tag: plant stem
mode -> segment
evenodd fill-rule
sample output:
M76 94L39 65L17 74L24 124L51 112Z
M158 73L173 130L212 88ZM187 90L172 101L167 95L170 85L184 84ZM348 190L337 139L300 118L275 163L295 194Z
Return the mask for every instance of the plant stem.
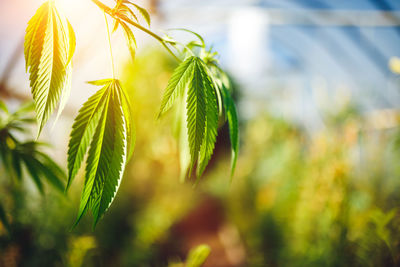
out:
M154 38L161 43L168 52L179 62L181 61L171 50L166 44L163 39L163 38L158 35L150 30L133 21L128 18L124 18L123 20L135 27L141 30ZM94 3L101 9L106 13L112 17L113 17L113 13L112 9L107 6L98 0L92 0L93 4Z
M104 14L104 15L107 31L108 40L109 46L110 54L112 66L112 75L115 80L115 70L113 54L112 49L110 33L109 27L105 11Z

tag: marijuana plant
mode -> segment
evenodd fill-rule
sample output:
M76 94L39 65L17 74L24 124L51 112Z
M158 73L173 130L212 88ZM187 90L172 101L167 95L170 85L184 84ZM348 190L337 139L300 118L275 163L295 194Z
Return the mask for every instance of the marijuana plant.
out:
M189 176L195 167L197 177L201 177L214 151L220 118L226 118L229 127L232 150L232 176L234 171L238 152L238 126L236 110L231 94L231 86L226 74L218 65L217 53L207 48L203 38L196 33L183 29L175 29L186 31L194 36L195 40L188 43L178 42L168 35L162 37L150 30L151 20L147 10L129 0L115 0L116 4L112 9L98 0L91 1L104 12L107 28L111 59L112 51L110 34L107 15L113 20L113 33L120 28L124 32L129 50L133 61L135 56L137 43L132 29L141 30L156 39L179 63L168 84L162 99L159 117L166 113L177 101L177 120L180 125L180 159L182 180ZM87 152L85 181L77 221L90 209L94 217L94 226L112 203L121 181L125 166L132 155L135 141L135 130L131 115L131 105L126 91L114 74L114 64L112 59L113 78L90 82L91 84L103 87L83 104L74 122L69 142L68 157L68 189L82 164L83 160ZM35 105L39 136L45 124L59 102L58 117L65 105L71 89L72 60L75 49L75 33L68 20L57 8L56 0L47 0L37 11L28 24L25 40L25 53L26 67L30 75L30 84ZM145 24L141 23L144 18Z

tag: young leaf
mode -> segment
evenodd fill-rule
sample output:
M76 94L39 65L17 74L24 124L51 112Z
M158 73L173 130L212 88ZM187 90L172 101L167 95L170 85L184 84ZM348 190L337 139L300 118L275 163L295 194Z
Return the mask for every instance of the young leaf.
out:
M187 120L188 136L191 158L191 165L190 172L198 157L201 145L203 141L205 128L206 114L206 103L201 70L200 63L198 58L194 58L194 65L193 76L188 89L187 103L186 107L187 111Z
M111 78L107 80L90 82L97 85L103 84L104 81L105 86L97 92L84 103L77 116L72 127L72 131L70 136L68 154L68 173L69 173L67 185L67 189L69 188L80 167L89 146L90 141L93 136L103 110L106 100L106 92L112 81Z
M71 27L65 17L61 16L57 10L53 1L48 1L43 4L29 22L26 32L24 46L24 51L26 64L26 68L30 74L30 85L35 104L36 115L39 126L38 137L42 129L59 100L62 91L68 86L67 81L67 76L71 73L71 68L68 68L75 48L75 36Z
M176 68L169 81L163 97L159 113L159 117L171 108L174 102L179 95L182 94L192 75L194 66L194 62L195 57L189 57Z
M213 153L215 145L217 135L218 131L218 108L216 95L214 86L212 81L212 77L208 76L207 69L203 62L199 62L199 66L201 73L206 96L206 123L204 140L203 141L200 152L200 158L197 170L197 176L200 177L204 171Z
M124 32L127 42L128 47L131 55L132 61L134 61L136 52L136 48L137 44L136 45L136 40L132 31L128 26L127 24L121 21L120 22L120 23L124 30Z
M151 21L150 16L146 9L145 9L134 3L130 2L129 3L131 4L136 8L146 21L149 27L150 27Z

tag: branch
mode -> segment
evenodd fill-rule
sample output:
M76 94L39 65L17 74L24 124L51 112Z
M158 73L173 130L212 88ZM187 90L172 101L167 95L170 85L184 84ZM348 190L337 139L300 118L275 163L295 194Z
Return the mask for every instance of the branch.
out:
M122 18L120 18L133 26L141 30L154 38L161 43L168 52L179 62L181 61L171 50L165 43L162 37L161 37L155 33L148 29L133 21L126 17ZM104 4L98 0L92 0L93 4L94 3L107 14L114 18L114 14L113 9L112 9Z

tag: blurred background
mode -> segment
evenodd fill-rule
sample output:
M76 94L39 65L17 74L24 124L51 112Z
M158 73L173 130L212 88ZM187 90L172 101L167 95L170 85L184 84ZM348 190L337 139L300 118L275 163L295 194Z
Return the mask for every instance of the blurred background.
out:
M21 181L9 175L3 163L0 168L0 219L5 218L0 225L0 266L183 266L189 251L201 244L207 244L212 250L203 266L400 266L400 58L400 0L278 0L143 0L136 2L151 10L153 30L162 35L164 29L185 27L198 32L218 52L221 66L228 71L235 85L235 95L240 121L241 150L234 180L230 183L230 146L227 126L221 126L214 155L201 182L195 188L189 183L180 183L177 142L173 137L170 114L161 120L155 120L163 91L176 63L156 42L140 32L135 30L139 48L136 61L132 63L121 32L116 32L112 38L118 76L130 93L137 130L137 142L133 158L129 164L116 199L95 230L91 230L91 216L86 216L76 228L71 230L77 213L83 180L83 169L66 195L45 182L43 195L24 169ZM74 28L77 38L71 96L65 111L53 129L51 119L39 139L52 145L42 149L66 171L67 144L73 120L83 102L98 89L84 82L111 76L104 17L101 11L89 0L59 0L60 6ZM0 96L12 113L31 97L23 56L23 39L27 22L43 1L25 0L0 0ZM34 139L36 127L26 124L33 134L21 135L22 139ZM188 40L188 33L173 33L176 39ZM102 1L111 7L114 1Z

